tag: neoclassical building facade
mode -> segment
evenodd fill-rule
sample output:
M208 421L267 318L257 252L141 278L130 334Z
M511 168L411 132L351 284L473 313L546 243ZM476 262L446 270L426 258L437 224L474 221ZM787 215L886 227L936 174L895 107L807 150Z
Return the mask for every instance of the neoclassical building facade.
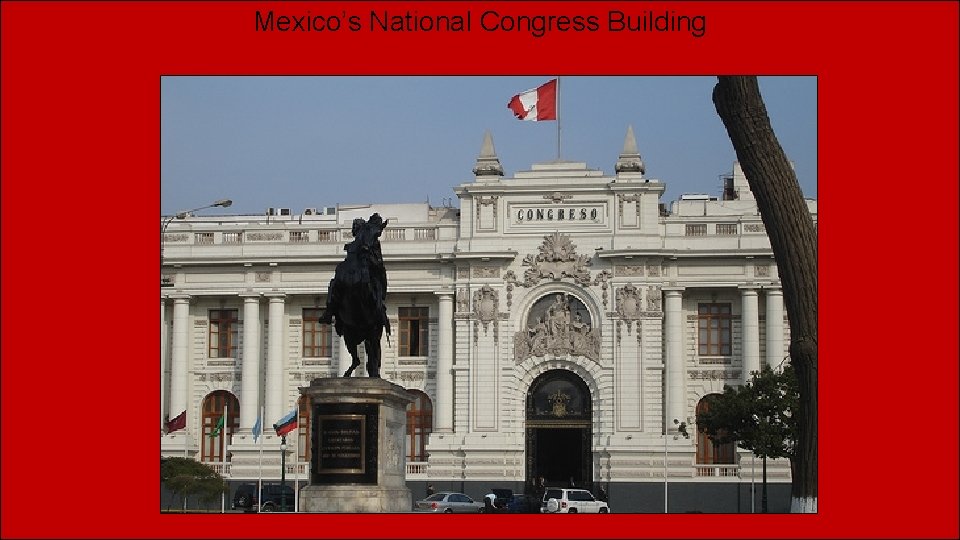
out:
M685 195L669 204L660 202L666 185L647 176L631 129L611 175L572 161L540 163L506 178L489 133L485 137L470 180L454 188L460 208L410 204L346 205L315 209L269 209L265 215L163 218L161 305L161 456L187 455L212 464L233 482L280 478L280 445L269 426L296 408L300 426L287 442L285 478L303 483L309 476L309 407L298 391L316 377L339 377L351 361L340 339L318 320L336 263L342 260L353 219L379 212L390 223L380 241L389 278L388 311L393 332L383 340L382 377L411 391L416 398L407 411L407 479L416 500L425 484L478 496L497 486L528 492L540 476L549 485L573 483L609 491L613 511L722 511L750 511L750 489L762 474L748 452L713 443L695 430L696 413L727 385L741 384L764 363L778 367L787 355L790 334L776 265L756 205L740 167L735 164L719 195ZM773 460L767 467L768 482L788 486L789 463ZM186 410L186 428L166 434L164 424ZM265 436L254 441L253 428L262 413ZM224 409L227 413L226 429L211 437ZM676 431L680 422L689 426L687 439ZM816 201L807 202L816 223Z

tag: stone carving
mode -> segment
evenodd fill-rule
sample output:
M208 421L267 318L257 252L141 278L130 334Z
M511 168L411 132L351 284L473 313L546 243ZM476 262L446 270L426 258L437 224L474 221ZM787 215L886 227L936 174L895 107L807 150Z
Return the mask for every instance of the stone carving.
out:
M460 279L468 279L469 277L469 268L465 266L462 266L457 268L457 278Z
M641 263L641 265L616 265L615 270L617 276L644 276L644 267Z
M495 278L499 277L500 273L500 268L496 267L488 266L482 266L478 267L473 267L473 277L480 278Z
M519 363L532 356L543 356L550 354L557 356L568 355L583 356L595 361L599 361L600 345L599 331L591 328L588 321L582 321L578 313L572 317L569 298L565 294L557 296L556 300L542 317L532 326L518 332L515 337L515 359Z
M770 270L768 265L761 265L759 264L754 266L754 272L756 277L769 277L770 273L769 274Z
M512 270L508 270L504 275L504 280L506 284L507 298L507 310L509 311L512 305L512 293L514 288L517 281L516 274Z
M620 319L617 322L618 331L617 336L618 344L620 340L620 334L619 329L621 324L626 323L628 333L632 332L632 328L633 322L639 320L642 311L641 307L642 297L642 292L630 283L617 289L616 294L616 312Z
M641 291L628 282L626 285L617 289L616 293L617 309L617 313L622 319L631 320L635 320L640 317L641 309Z
M593 282L593 285L600 285L602 290L602 300L604 309L606 310L608 306L608 288L607 281L613 277L609 270L602 270L596 277Z
M647 311L661 311L661 287L657 286L653 286L648 289L647 298Z
M458 288L456 295L456 312L465 312L469 311L469 299L468 294L466 288Z
M651 263L647 265L647 272L648 276L653 277L661 277L661 267L660 263Z
M255 272L255 281L259 283L262 282L270 282L272 276L271 272Z
M588 255L577 255L575 246L571 241L569 236L555 232L553 234L545 237L537 255L529 254L523 259L523 265L531 267L525 270L523 285L529 287L536 285L540 280L548 277L556 281L564 277L571 277L578 283L585 286L590 284L590 274L588 268L592 263Z
M495 342L498 338L499 323L498 319L499 304L498 293L489 286L485 284L482 288L474 292L473 299L474 313L474 341L478 341L479 331L479 326L481 323L486 334L489 330L489 323L493 320Z
M543 196L544 199L550 200L554 203L560 203L567 199L571 199L573 195L568 195L562 194L558 192L551 193L553 194Z
M760 224L744 224L744 232L757 233L765 233L765 227L762 223Z

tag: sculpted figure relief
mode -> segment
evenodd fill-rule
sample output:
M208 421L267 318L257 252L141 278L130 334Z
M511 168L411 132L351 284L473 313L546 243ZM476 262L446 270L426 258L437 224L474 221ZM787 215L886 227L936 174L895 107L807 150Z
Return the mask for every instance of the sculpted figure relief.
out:
M328 324L332 322L338 335L342 336L353 361L343 376L348 378L360 364L357 347L363 341L367 357L367 372L370 377L379 378L381 357L380 340L385 327L388 337L391 329L386 314L385 300L387 281L379 239L389 220L384 221L378 213L374 213L368 221L358 218L354 220L352 227L354 240L345 246L346 258L337 265L334 278L329 282L326 308L319 321Z
M571 355L588 357L596 362L599 358L600 337L598 330L592 329L579 313L572 314L570 297L564 294L558 294L542 315L536 318L534 323L515 335L515 357L519 363L531 356L542 356L549 354L556 356Z

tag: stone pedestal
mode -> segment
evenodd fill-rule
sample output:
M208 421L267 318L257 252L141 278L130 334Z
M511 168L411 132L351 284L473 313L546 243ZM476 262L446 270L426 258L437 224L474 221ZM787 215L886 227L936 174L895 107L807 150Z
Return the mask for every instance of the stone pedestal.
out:
M311 463L310 484L301 490L299 503L301 512L382 513L411 511L412 505L411 495L405 483L405 466L406 406L414 399L404 388L378 378L353 377L314 379L309 387L301 387L300 392L311 399Z

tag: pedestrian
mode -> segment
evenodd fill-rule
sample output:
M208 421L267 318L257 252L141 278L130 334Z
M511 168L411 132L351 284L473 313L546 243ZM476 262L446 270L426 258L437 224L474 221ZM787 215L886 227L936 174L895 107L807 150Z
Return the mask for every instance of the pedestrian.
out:
M573 476L570 476L569 481L569 488L575 488L576 486Z
M602 486L599 487L598 496L598 500L602 501L603 502L607 502L607 494L605 490Z
M435 493L434 487L433 487L432 483L428 483L426 489L426 496L429 497Z
M492 491L484 496L484 506L483 513L496 513L496 508L494 504L496 496Z

